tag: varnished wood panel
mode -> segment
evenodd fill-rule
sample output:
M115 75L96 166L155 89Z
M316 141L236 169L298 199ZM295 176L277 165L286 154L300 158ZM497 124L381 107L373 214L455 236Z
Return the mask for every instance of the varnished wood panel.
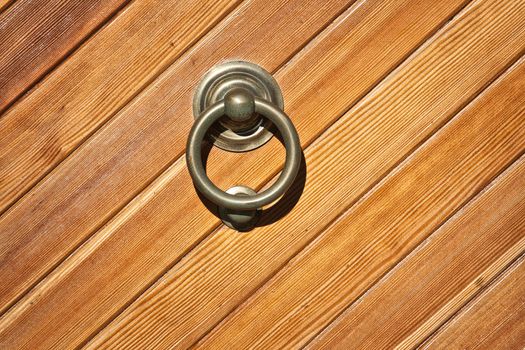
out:
M64 159L82 142L129 102L170 64L190 47L238 4L239 0L203 1L183 0L158 1L135 0L109 24L89 40L69 59L61 65L36 89L6 112L0 119L1 134L0 143L0 213L4 211ZM73 1L61 1L70 4L78 3ZM16 61L14 67L23 66ZM92 4L88 1L79 3Z
M406 347L421 342L455 313L522 251L520 197L507 189L523 180L521 170L525 138L523 122L523 55L525 48L525 3L518 1L450 0L441 2L402 0L337 0L322 2L307 0L188 2L134 0L0 118L0 211L0 252L0 304L0 348L70 348L89 343L87 347L187 347L200 341L200 347L295 347L306 344L325 329L314 345L343 325L355 307L368 307L362 325L373 331L379 307L397 321L397 311L409 319L394 333L395 321L373 334L374 344L399 344ZM258 229L243 235L225 228L196 195L182 157L192 117L191 102L194 87L207 69L229 58L254 61L274 73L284 92L286 109L299 130L306 160L295 187L271 210L264 212ZM208 174L222 189L240 182L256 189L267 187L282 166L284 151L274 140L254 152L233 155L212 149L208 161ZM451 270L465 267L455 283L417 286L422 292L438 294L436 301L421 299L422 311L406 309L414 303L401 288L400 273L423 271L429 279L445 281ZM439 274L416 258L422 250L446 272ZM336 334L343 347L352 335L345 330ZM455 259L440 259L439 252L455 250ZM395 298L373 299L378 290ZM483 234L471 240L474 224ZM488 201L486 196L504 203L501 208ZM510 231L495 239L497 228ZM482 251L483 243L495 249ZM473 199L490 182L486 191Z
M240 236L229 230L220 230L212 235L188 255L106 330L95 339L92 346L108 345L116 347L157 341L161 344L173 344L186 345L200 334L203 323L212 324L213 320L218 320L265 280L266 276L274 272L306 242L335 217L348 203L374 180L373 174L388 170L389 161L393 162L405 146L408 151L421 131L415 123L420 118L422 126L439 123L439 118L449 113L453 113L454 107L445 105L442 99L427 92L442 88L446 91L457 91L458 95L449 95L450 101L458 102L457 96L464 96L466 88L463 82L452 77L462 74L449 64L444 64L441 69L431 65L427 66L442 72L433 76L441 78L430 79L427 86L418 85L418 101L403 96L415 94L405 90L411 84L404 77L413 76L415 81L419 82L425 68L421 67L430 55L441 57L435 50L440 48L445 56L456 54L447 49L447 42L453 38L456 45L461 48L461 41L456 37L461 36L467 45L472 42L470 32L458 36L457 31L467 30L462 24L487 9L474 6L468 10L469 16L463 16L447 28L437 41L428 46L424 53L397 73L396 77L385 81L378 92L349 112L338 127L329 131L330 137L320 142L323 146L315 152L306 151L307 167L310 178L297 206L287 217L280 219L279 223L255 230L253 234ZM386 148L381 136L408 133L408 125L412 125L414 132L407 139L397 140L389 139L392 153L375 159L364 167L362 159L372 159L366 155L377 154ZM478 51L479 57L469 51L463 58L456 60L458 69L468 69L480 73L477 65L472 63L475 57L483 61L488 57ZM502 156L499 164L485 174L487 182L510 160ZM355 131L357 121L366 125L374 125L374 129L365 134ZM381 128L372 120L364 124L365 116L391 121ZM147 225L138 220L133 220L130 224L126 224L128 232ZM427 115L424 111L433 105L433 98L439 98L441 103ZM138 214L141 219L154 215L154 210L145 211L141 209ZM500 35L489 31L483 34L489 42ZM267 167L271 162L259 156L258 160ZM174 187L171 196L180 195L181 190ZM514 145L514 151L506 155L512 159L513 152L519 151L519 145ZM396 101L386 106L375 101ZM255 171L248 176L260 171L257 165L249 164ZM338 154L337 158L326 159L326 154ZM479 190L474 181L470 191ZM513 33L513 25L509 23L508 30ZM160 205L156 205L157 210L167 210ZM444 75L451 78L445 81L441 80ZM242 165L236 165L231 168L242 169ZM390 128L400 127L398 133ZM313 170L309 163L318 165ZM215 167L209 166L210 172L214 172ZM169 196L162 202L167 205ZM442 59L447 63L454 59ZM161 325L171 324L164 329ZM338 146L337 153L332 147ZM352 130L348 135L344 130Z
M0 14L0 113L19 96L31 87L34 83L63 59L67 54L73 50L102 25L120 8L125 6L128 0L67 1L63 0L40 1L20 0ZM0 1L0 11L8 5L8 1Z
M436 336L426 342L421 348L426 349L521 349L525 347L525 259L523 255L519 260L510 267L494 284L468 304L447 324L442 328ZM479 218L480 222L484 220L483 216ZM499 231L500 234L507 231Z
M88 142L40 185L33 190L0 219L0 231L7 233L2 238L2 256L5 264L11 265L11 270L0 270L0 279L8 282L0 286L0 305L9 305L51 268L60 261L119 210L165 167L184 152L185 138L193 120L191 113L191 99L194 87L204 72L217 62L228 57L241 57L254 60L271 70L280 66L317 32L349 4L344 1L327 1L322 9L316 1L294 2L275 2L269 7L263 0L246 3L215 29L187 55L170 68L158 81ZM268 40L265 33L280 27L282 32ZM197 201L191 185L186 189L191 197ZM179 210L176 206L170 205L171 210ZM210 58L209 52L215 52Z
M163 272L164 266L183 252L201 235L203 224L195 220L199 215L212 224L216 225L217 219L205 210L182 198L191 198L194 202L198 200L188 180L187 171L177 162L171 169L152 186L154 190L144 193L92 240L82 248L83 252L66 262L73 265L51 275L50 280L59 277L62 281L53 286L44 282L42 286L52 298L59 297L55 293L67 292L65 288L57 287L61 283L67 283L72 278L84 281L77 285L87 287L87 283L94 283L104 288L96 288L93 292L114 294L116 290L121 293L120 300L126 300L139 291L145 280ZM355 37L349 37L346 42L346 46L339 46L336 37L326 35L329 39L321 41L315 47L315 52L301 59L301 66L289 65L283 73L287 73L283 91L294 91L294 86L302 93L308 93L308 97L314 97L321 88L330 88L330 82L322 78L334 73L343 74L340 81L344 82L356 72L368 71L371 75L363 75L359 85L342 95L336 94L337 100L330 100L331 105L342 111L387 72L388 66L392 67L426 37L434 27L447 19L446 13L452 14L453 7L450 2L440 7L425 5L414 5L423 16L420 22L407 21L411 14L405 12L407 2L380 2L387 13L376 10L379 3L353 8L343 20L333 26L342 26L337 35L341 38L346 38L348 32L345 28L358 20L362 20L359 30L355 30ZM105 297L92 295L92 302L97 305L87 305L87 294L83 300L69 300L93 315L95 324L97 317L102 317L118 306L113 299L104 306L101 302ZM316 106L320 100L313 100L306 104L307 99L289 94L287 100L292 108L301 108L302 115L307 115L309 109L315 108L313 116L319 110ZM368 40L364 41L358 40L366 33L373 38L376 34L385 39L395 40L404 51L384 51L380 41ZM32 307L24 309L32 304L30 299L41 294L43 290L35 291L8 315L9 317L22 311L28 316L40 314ZM298 124L304 142L304 133L309 132L311 136L306 141L315 136L316 130L309 130L307 126L316 121L321 129L326 120L311 118L302 118L303 122ZM327 52L335 58L330 71L318 61L319 55ZM347 54L353 46L357 52L370 52L368 61L356 56L355 61L349 60ZM109 251L121 253L110 258L113 262L121 257L124 264L131 264L128 269L122 269L126 265L109 264L105 254ZM95 269L85 269L85 263L99 265L104 269L109 268L113 271L97 272L97 277L84 275L94 273ZM305 84L296 84L296 79L307 71L310 79L303 79ZM85 256L95 252L102 255L100 259ZM393 21L391 25L384 26L385 17ZM47 315L47 321L41 324L46 328L46 322L52 322L53 318ZM66 315L56 315L57 319L65 320ZM170 218L169 222L162 223L161 217ZM174 197L178 200L179 206L173 206ZM334 85L326 94L339 88ZM68 327L68 323L62 322L61 327ZM77 317L77 314L70 314L66 317ZM40 303L34 307L41 307L46 303ZM178 178L169 178L176 173ZM324 115L332 119L337 116ZM399 16L406 13L406 19ZM292 101L300 99L302 103ZM278 167L277 158L274 163ZM181 214L187 219L182 220ZM281 73L277 73L278 80ZM463 4L458 2L456 6ZM159 100L155 99L157 105Z
M450 215L521 153L525 150L525 111L521 102L525 96L525 59L483 95L413 154L410 158L343 215L285 267L252 298L239 308L205 340L200 344L206 348L228 348L240 344L262 348L277 348L287 346L302 346L323 328L372 284L433 231ZM356 321L347 329L371 336L369 342L362 342L353 334L343 348L394 347L396 338L404 335L403 328L418 320L412 312L414 305L422 306L422 300L439 301L434 289L425 294L419 286L417 296L422 299L394 298L393 305L376 305L362 314L369 316L373 312L378 315L367 323ZM500 240L491 230L493 241L489 256L494 260L525 236L519 219L507 236L507 240ZM522 196L509 193L509 189L518 187L525 182L524 172L520 171L506 188L509 204L507 210L523 200ZM317 184L334 178L335 166L325 165L318 170L320 178L311 179ZM432 271L437 264L424 256L416 266ZM399 305L406 305L409 299L415 304L407 307L407 314L399 316ZM293 215L297 221L307 210L314 211L315 204L311 205ZM326 151L328 146L320 146L315 155L334 154ZM392 297L398 286L389 285L384 287ZM281 228L281 234L290 235L295 227L291 226L287 230ZM455 262L467 271L463 260L456 256ZM524 211L518 207L512 214L519 217ZM471 228L470 235L459 232L459 236L471 237L476 228ZM392 343L382 342L378 338L383 334ZM313 173L320 165L314 164L310 168ZM367 305L365 296L358 305ZM470 243L470 247L475 251L480 247ZM391 309L398 319L386 312ZM463 251L465 246L458 246L458 253ZM447 240L452 246L459 242ZM390 320L385 326L383 316ZM435 260L443 255L435 253ZM484 220L483 224L487 225L492 221ZM445 292L449 289L441 287L440 291ZM417 284L418 278L409 281Z
M312 344L312 348L343 349L353 346L364 348L368 346L412 348L427 337L488 283L525 249L525 195L523 191L516 193L513 189L525 187L525 164L523 158L507 173L503 175L484 193L426 241L420 249L410 255L370 291L358 299L356 303L335 322Z
M86 151L69 165L61 178L53 174L52 187L47 187L36 197L33 192L28 196L29 202L22 206L17 205L2 218L2 229L11 234L4 236L4 257L13 269L2 271L4 280L11 279L11 283L3 285L6 304L12 303L29 285L51 266L68 254L75 245L113 213L100 203L100 197L86 191L86 187L93 189L98 187L92 184L87 187L85 175L87 169L105 187L100 189L100 195L110 200L109 205L122 206L123 202L134 196L141 185L137 174L153 177L157 172L150 162L158 145L151 144L152 153L133 153L142 159L146 172L138 162L131 162L127 151L100 141L108 139L108 135L122 147L143 133L142 127L151 123L157 130L149 130L156 136L152 138L142 138L141 142L163 142L166 152L155 154L162 156L161 161L168 162L172 151L177 157L182 153L185 135L193 119L189 110L192 89L204 72L224 57L255 56L262 58L260 50L268 50L264 60L257 62L270 68L279 66L299 49L320 29L350 3L341 1L328 2L321 9L316 1L307 1L303 3L275 2L270 7L262 1L247 3L211 33L191 52L191 56L186 56L165 75L160 79L168 79L161 84L157 83L149 92L148 103L144 103L145 98L135 105L151 109L159 107L159 101L166 101L165 95L174 93L169 103L177 103L176 107L171 106L162 113L137 114L136 110L129 110L93 141L89 143L94 149L87 148L93 157L93 161L86 161ZM124 151L121 167L136 166L136 173L129 169L113 179L92 164L103 161L107 162L105 169L118 174L122 170L114 164L115 154L101 159L101 151L110 153L117 150ZM271 29L281 28L282 32L269 41L265 34ZM56 191L64 188L64 184L69 184L74 191L68 195L58 195ZM116 137L115 132L120 133L130 132L127 137ZM182 124L173 121L183 116L187 122ZM162 126L154 120L163 114ZM20 259L21 250L28 254L26 259ZM107 190L115 191L115 196L107 196ZM122 186L116 186L114 181L122 179ZM47 249L48 256L53 257L47 261L43 256ZM164 139L159 137L159 131L165 131ZM184 89L173 88L174 83L178 86L184 85ZM88 209L88 200L92 200L92 208ZM203 64L196 66L196 61L202 59ZM130 122L130 117L136 118L137 123ZM209 57L209 52L215 52L215 57ZM125 192L123 186L127 184L130 188ZM14 236L20 237L17 243L13 240ZM25 227L20 227L20 221L26 223ZM179 109L185 113L173 114ZM76 168L81 163L85 169ZM248 40L247 34L252 35L252 40ZM35 236L35 232L41 232L41 236ZM179 147L173 148L174 140ZM75 240L71 240L71 235L76 235ZM73 175L69 171L77 172L77 176ZM78 211L83 204L85 210ZM84 232L82 224L88 226ZM64 212L63 208L68 208L69 212ZM237 20L244 17L243 23ZM80 197L70 199L71 195ZM186 129L178 130L182 125ZM54 202L48 198L57 198ZM79 331L88 332L87 328ZM163 86L159 93L159 86Z

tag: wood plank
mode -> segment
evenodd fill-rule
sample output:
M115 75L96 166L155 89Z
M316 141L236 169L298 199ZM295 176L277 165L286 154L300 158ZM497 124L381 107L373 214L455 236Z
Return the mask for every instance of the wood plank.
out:
M525 185L525 163L523 159L519 162L490 188L431 237L417 250L407 258L373 288L360 298L337 320L311 344L310 348L345 349L350 345L358 347L370 346L412 348L427 337L466 302L471 298L525 249L525 193L516 193L515 189ZM470 348L466 347L441 347L446 348Z
M0 214L4 211L63 160L81 143L132 99L164 70L239 3L241 0L201 1L197 2L189 0L149 1L135 0L107 26L97 33L25 98L8 110L0 120L1 139L0 146ZM90 2L80 2L62 1L69 4L78 3L92 4ZM6 42L16 44L16 38ZM69 21L68 16L63 14L65 22ZM38 44L31 49L37 50Z
M427 349L472 349L476 348L493 349L525 349L525 257L523 256L515 263L486 290L463 309L459 314L454 316L453 320L440 329L438 333L421 347Z
M424 136L421 130L431 125L439 125L461 105L458 96L467 99L466 91L473 87L454 77L480 73L475 60L487 62L485 53L465 49L478 29L463 25L473 18L491 18L494 27L501 28L498 22L507 16L487 16L492 10L489 5L479 8L476 4L446 28L440 37L390 79L382 84L380 89L348 113L340 124L328 133L329 137L322 142L325 148L317 153L307 151L307 169L311 169L311 164L321 164L318 168L326 167L325 178L314 177L319 170L310 170L307 184L322 184L322 188L311 189L307 186L300 201L291 213L276 224L255 230L252 234L239 235L227 230L218 231L188 255L92 342L92 347L137 345L157 342L161 345L174 344L186 346L198 338L204 328L217 322L274 272L310 239L314 238L318 231L331 220L402 156L399 152L409 152ZM182 180L167 188L165 184L155 188L156 196L166 192L153 208L140 208L137 213L141 219L148 218L148 223L133 220L124 224L123 231L131 232L154 225L167 216L170 197L184 198ZM203 226L193 217L182 221L180 216L159 230L171 231L173 235L185 235ZM237 163L223 169L224 178L229 167L253 176L272 164L271 158L261 154L256 162L248 164L253 168L252 174ZM491 52L485 45L499 38L508 44L506 33L489 31L477 34L487 40L477 44ZM435 80L420 88L419 77L428 75L425 69L432 71ZM503 158L486 175L486 182L506 163ZM435 94L436 89L443 91L456 91L446 99L448 104ZM337 159L326 159L325 155L334 153L328 147L340 147ZM355 124L375 126L364 135ZM457 52L470 52L459 59L449 57ZM385 141L385 135L399 135L400 139ZM417 86L417 92L404 90L412 83ZM514 33L515 24L508 24L508 33ZM449 50L450 41L457 45L457 50ZM390 152L375 156L388 149L385 145L391 145ZM380 123L383 119L391 121L388 126ZM208 165L209 171L213 173L217 167ZM473 193L480 188L471 183ZM418 96L417 103L407 96ZM375 125L385 125L378 132ZM386 106L376 101L388 101ZM438 108L428 112L429 106ZM182 210L191 211L190 205ZM427 61L429 68L422 68ZM155 212L164 211L155 217ZM441 67L435 65L442 60ZM436 60L429 61L436 54ZM479 27L488 28L480 23ZM441 103L435 103L437 97Z
M200 204L181 159L168 169L164 174L92 239L7 314L4 321L14 325L26 317L43 318L35 323L44 328L61 326L55 333L67 333L63 341L80 338L113 315L124 304L135 297L202 237L219 221ZM383 76L461 6L462 2L443 2L439 6L425 2L389 1L374 2L366 1L358 4L347 12L324 34L276 75L286 95L288 110L294 118L304 144L309 143L326 125L335 119L365 93ZM99 140L123 140L125 145L129 142L141 142L140 152L125 151L125 165L136 167L137 171L127 171L136 178L152 170L136 161L129 161L131 156L145 159L146 164L156 166L160 160L151 156L163 157L186 139L187 134L181 133L177 141L148 153L150 142L173 136L186 123L180 123L176 128L171 124L171 100L164 95L156 95L147 101L139 100L119 124ZM216 160L211 175L231 174L231 168L238 168L240 174L247 173L260 183L272 176L281 164L275 156L278 149L275 141L262 152L254 152L254 158L229 159L230 168L221 168ZM472 69L473 79L466 90L473 92L482 87L490 76L503 68L515 49L512 37L507 37L509 50L492 50L497 54L488 60L485 70ZM111 200L120 195L113 184L98 180L97 185L91 182L89 188L95 191L101 190L100 195L82 199L93 201L92 211L107 204L99 199ZM59 301L71 303L69 307L45 309L50 305L42 299L59 297L56 293L71 293L73 284L81 289L82 300L67 296ZM205 324L191 333L172 333L190 343L232 307L226 305ZM151 114L165 117L165 123L158 123L146 133L152 137L142 137L130 131L130 126L151 125L151 121L141 124ZM103 151L119 149L105 144L106 148L94 147L90 164L101 164ZM167 80L163 93L177 91L173 87L186 79L175 80L175 76ZM36 328L17 327L19 339L35 338L24 332L39 332ZM339 86L358 74L362 74L352 87L341 92ZM191 88L181 106L187 109L188 127L191 122L190 108ZM50 193L60 193L65 181L59 181ZM198 79L200 75L193 73L187 67L180 72L190 71L187 79ZM80 166L76 171L79 177L92 170ZM144 113L141 108L160 108L157 113ZM121 165L113 162L108 165L104 174ZM384 50L384 42L390 43L397 50ZM93 142L81 150L83 160ZM82 314L82 328L73 327ZM265 33L269 30L263 26L253 26ZM445 105L452 110L458 107L454 103ZM121 166L117 171L120 176L126 173ZM246 172L247 167L254 167L254 173ZM66 172L63 178L76 179ZM83 226L85 221L83 217L76 222ZM462 95L469 96L461 84ZM335 82L325 77L338 77ZM46 229L53 229L58 225L49 225ZM38 298L42 303L31 304ZM234 27L232 35L240 31ZM69 237L57 243L68 242ZM8 330L4 333L9 336L13 334ZM74 308L78 313L67 312ZM165 135L166 128L172 132ZM333 112L328 114L328 105Z
M349 5L347 1L334 0L326 3L322 9L315 0L291 3L285 0L272 2L270 7L266 1L252 1L244 4L171 68L157 81L90 140L40 185L35 188L0 219L0 232L6 233L0 237L0 261L11 269L0 269L0 280L7 282L0 286L0 306L10 306L22 294L117 212L163 169L184 152L186 136L193 121L191 113L191 100L194 88L204 73L217 62L229 58L243 58L256 61L272 71L280 66L343 9ZM274 29L280 34L269 37L265 34ZM195 191L187 192L195 200Z
M114 15L117 11L125 6L130 0L90 1L71 1L63 0L41 1L19 0L0 15L0 113L31 87ZM0 11L10 3L6 1L0 1Z
M525 109L522 103L525 93L525 58L519 64L419 149L405 162L354 206L347 211L231 316L216 328L200 345L205 348L228 348L238 344L259 348L302 347L380 277L429 235L525 149ZM381 343L380 335L392 327L391 337L404 335L403 328L411 324L406 315L402 315L403 322L398 322L391 316L378 320L390 310L376 306L366 310L379 316L372 321L352 323L358 333L374 338L368 344L352 337L351 345L361 349L373 346L391 348L395 343ZM334 178L335 173L345 173L344 168L349 164L327 165L324 160L311 164L312 183L320 184ZM292 224L317 208L316 200L325 190L325 185L311 190L318 197L310 197L304 207L299 206L290 216L290 226L280 228L280 234L289 235L296 229ZM525 236L523 230L516 230L506 239L499 238L502 251L492 246L487 255L502 253ZM317 159L323 155L334 154L334 147L320 140L319 147L306 155ZM422 264L419 259L417 267L432 269L436 264ZM385 287L382 296L394 290L391 285ZM323 227L310 224L309 229L322 231ZM420 303L430 295L422 292ZM136 321L130 318L123 325ZM524 179L512 183L518 186ZM208 250L208 256L218 253ZM441 283L437 289L446 290Z

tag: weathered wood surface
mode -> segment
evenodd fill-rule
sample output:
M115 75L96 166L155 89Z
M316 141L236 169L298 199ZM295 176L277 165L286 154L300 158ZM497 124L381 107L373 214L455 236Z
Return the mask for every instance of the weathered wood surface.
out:
M376 4L369 3L350 9L333 27L340 28L337 33L322 40L315 47L315 52L309 55L301 54L301 65L291 65L284 70L287 75L286 80L280 79L281 74L276 75L283 85L283 91L288 91L286 98L290 115L315 115L319 112L318 105L324 96L318 96L317 91L325 90L325 96L335 95L337 99L331 98L328 103L336 109L336 114L324 114L329 121L334 119L365 92L409 53L454 11L453 3L444 3L440 8L426 3L422 5L414 4L414 9L428 17L421 17L421 22L413 22L408 20L414 12L406 13L406 1L401 2L381 2L382 6L378 8ZM122 268L114 264L104 264L105 259L95 259L104 269L109 268L114 272L107 271L96 274L108 281L107 291L98 288L93 292L114 294L114 285L118 285L121 300L124 304L150 283L147 279L155 279L165 271L167 265L182 254L207 232L202 229L218 225L218 220L201 205L189 180L187 172L180 162L176 162L173 167L148 190L128 207L113 221L108 224L90 243L97 247L97 254L106 254L108 248L112 252L119 251L123 261L128 261L127 254L133 255L133 266L142 269L140 273L129 266L129 274L124 274ZM301 117L302 123L297 123L303 142L308 142L325 127L326 119ZM121 136L125 125L129 130L137 127L147 114L137 112L135 108L147 107L146 103L135 103L133 108L119 124L120 128L111 128L111 135L117 133ZM115 186L105 178L97 179L102 187L94 186L89 187L101 191L99 196L93 196L93 210L98 210L105 205L100 200L101 196L111 201L123 191L122 186L110 196L106 192ZM339 77L341 83L361 71L368 71L370 75L363 75L360 84L354 84L355 88L336 96L334 92L340 90L338 86L330 84L329 73ZM88 306L86 294L83 299L69 301L83 304L94 316L93 324L98 324L97 317L104 319L111 316L119 307L113 300L112 307L96 306ZM78 266L73 269L66 269L80 274L78 277L68 274L68 278L85 278L84 273L93 273L95 269L84 270L86 260L73 258L69 261ZM382 42L372 40L376 36L397 43L401 51L384 51ZM355 35L346 39L346 45L340 46L337 39L346 37L349 28L360 19L361 24ZM188 110L179 117L188 116L188 128L193 117L189 113L191 89L187 90L187 98L180 104ZM347 53L352 51L359 52L369 52L367 61L358 56L353 60L348 60ZM327 54L337 59L329 61L331 70L319 62L319 54ZM256 171L252 174L261 174L253 180L267 179L276 169L267 168L266 171ZM149 131L158 136L145 138L140 142L151 142L159 139L160 128L155 125L155 130ZM141 153L133 153L147 164L154 163L152 157ZM90 164L100 162L101 149L97 147ZM135 179L150 169L143 167L140 172L124 172ZM61 225L46 225L47 230L56 228L68 234L72 232ZM12 232L20 232L16 225L19 220L15 217L10 217ZM64 186L64 181L57 181L50 193L54 193ZM57 240L61 244L71 244L68 240L60 239L53 235L49 235L50 239ZM165 99L151 98L151 105L156 107ZM303 84L296 84L298 78L307 73L310 79L303 78ZM178 198L184 206L174 206L172 202L173 198ZM178 143L182 149L186 134L181 134ZM253 159L250 155L252 167L261 152L255 152ZM92 303L100 304L101 297L93 295ZM123 164L136 166L137 162L129 162L129 155ZM107 166L108 172L116 168L114 161ZM389 27L384 25L384 18L394 21ZM45 242L37 242L41 253L45 247ZM266 148L266 157L271 159L272 149ZM165 113L165 123L170 123L171 114ZM230 174L230 170L216 166L217 170ZM165 83L166 90L173 92L172 84ZM281 165L281 160L277 157L274 161L274 167ZM89 333L86 321L83 329L77 331ZM167 222L156 221L161 217L171 219ZM86 222L84 216L79 216L78 222ZM165 146L166 150L173 149L173 143ZM137 123L129 123L129 118L136 118ZM76 207L88 204L84 201L80 201ZM53 246L49 254L54 254L57 248ZM297 88L300 95L294 97L293 93ZM39 268L46 261L41 261L35 266ZM68 327L68 322L61 322L62 327ZM123 288L125 284L133 285L133 288ZM370 18L375 18L375 25L371 25ZM110 138L118 143L122 138ZM84 164L85 157L79 159L80 164ZM126 283L123 281L130 278L135 281ZM65 315L57 316L60 320L65 320ZM57 291L66 292L64 288L58 287ZM77 177L66 174L67 178L74 179ZM62 220L63 215L55 214L57 218ZM464 4L456 1L456 8ZM203 221L196 221L194 217L201 217ZM192 78L197 83L199 74ZM239 169L239 174L250 173ZM273 143L273 152L279 148ZM139 230L127 227L141 226ZM107 139L109 135L105 134L100 139ZM86 173L85 166L79 176ZM246 161L242 161L243 166L249 166ZM86 196L85 191L80 191L80 195ZM371 38L367 40L360 39L367 34L366 38ZM264 162L257 165L260 170ZM35 290L32 295L41 294ZM403 13L407 17L398 17ZM317 99L305 102L317 96ZM67 215L68 222L72 215ZM394 32L391 28L399 28ZM133 239L130 234L137 235ZM172 204L166 205L166 200ZM73 337L73 332L67 332ZM406 24L399 27L399 23ZM153 113L156 117L160 113ZM157 222L162 225L151 224ZM45 280L42 285L47 285ZM113 147L109 149L120 149ZM127 244L132 241L136 243ZM28 234L33 230L29 229Z
M484 193L426 241L418 251L408 257L354 304L313 343L311 348L342 349L354 346L361 348L368 346L392 347L398 345L404 348L412 348L426 338L480 290L484 287L525 249L525 195L523 191L516 193L515 189L525 186L525 159L521 159L509 172L503 175ZM484 338L467 331L463 337L475 341ZM471 323L472 330L483 325L484 319ZM436 348L471 348L462 346L440 346ZM519 290L524 287L514 286Z

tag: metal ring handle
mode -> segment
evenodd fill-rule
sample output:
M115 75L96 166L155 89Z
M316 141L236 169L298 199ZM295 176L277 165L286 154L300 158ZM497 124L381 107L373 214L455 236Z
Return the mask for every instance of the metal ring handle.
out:
M220 118L225 114L225 103L223 99L211 105L201 114L192 127L188 138L186 154L187 164L190 174L197 189L208 199L219 206L234 210L252 210L260 208L273 202L285 193L293 183L300 167L301 159L301 147L297 132L289 117L280 109L260 98L253 97L255 112L269 119L277 128L282 136L286 150L286 157L284 168L276 182L264 191L252 196L237 196L226 193L217 187L208 177L203 166L201 154L201 146L208 129Z

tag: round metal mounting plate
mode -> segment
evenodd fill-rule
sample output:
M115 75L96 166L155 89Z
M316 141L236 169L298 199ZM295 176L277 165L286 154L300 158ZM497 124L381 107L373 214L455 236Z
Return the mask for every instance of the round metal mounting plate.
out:
M233 61L216 66L206 73L195 91L193 102L193 114L196 119L210 105L223 99L227 92L234 88L244 88L256 96L270 102L282 110L285 108L281 91L273 76L258 65L242 61ZM220 121L211 128L209 134L214 144L222 149L235 152L249 151L261 146L271 139L273 135L269 129L273 123L261 116L251 129L240 132L235 132L228 128L227 121Z
M260 215L261 211L260 209L250 210L243 210L243 211L227 209L223 207L219 207L219 213L220 217L224 224L233 229L240 231L247 231L251 230L255 226ZM246 186L239 185L231 188L226 191L227 193L238 196L252 196L256 194L256 192L250 188Z

